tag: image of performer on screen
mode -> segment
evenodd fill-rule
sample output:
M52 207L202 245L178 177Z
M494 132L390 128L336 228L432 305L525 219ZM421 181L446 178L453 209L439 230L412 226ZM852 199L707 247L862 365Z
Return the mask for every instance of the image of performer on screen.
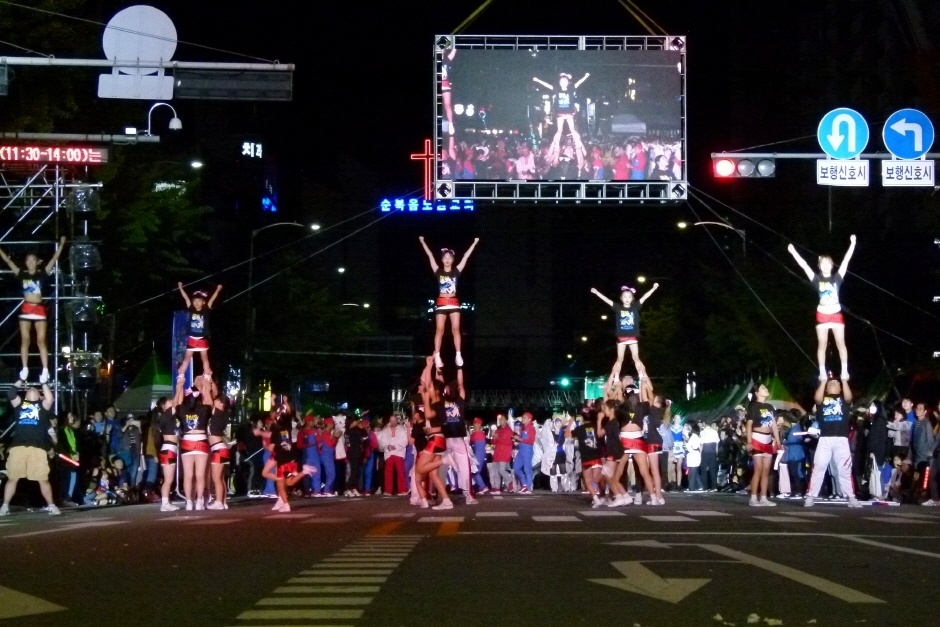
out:
M583 166L584 158L586 153L580 137L575 127L574 120L575 115L579 110L579 105L575 100L576 96L574 92L589 78L591 73L587 73L572 85L572 75L561 71L558 78L557 86L548 83L534 76L533 81L553 91L557 129L551 145L550 158L557 162L560 151L561 138L567 124L576 150L579 171Z
M445 114L445 119L442 124L442 131L448 135L448 152L451 160L456 160L455 145L455 134L454 119L452 101L452 87L451 80L453 72L452 67L456 52L456 48L451 48L443 53L441 91Z

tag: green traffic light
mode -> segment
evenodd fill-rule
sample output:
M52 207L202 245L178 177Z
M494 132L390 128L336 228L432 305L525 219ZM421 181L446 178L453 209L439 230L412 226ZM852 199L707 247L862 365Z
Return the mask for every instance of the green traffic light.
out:
M560 385L563 387L568 387L570 384L570 380L567 378L562 378L560 381Z

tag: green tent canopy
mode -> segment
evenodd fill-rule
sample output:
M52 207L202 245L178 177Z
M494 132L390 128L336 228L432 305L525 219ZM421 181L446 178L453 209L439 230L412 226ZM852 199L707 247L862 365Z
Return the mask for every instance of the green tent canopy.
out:
M127 412L147 412L153 407L159 398L172 395L173 391L170 371L162 368L155 352L152 352L150 357L129 386L114 402L115 408L120 411Z

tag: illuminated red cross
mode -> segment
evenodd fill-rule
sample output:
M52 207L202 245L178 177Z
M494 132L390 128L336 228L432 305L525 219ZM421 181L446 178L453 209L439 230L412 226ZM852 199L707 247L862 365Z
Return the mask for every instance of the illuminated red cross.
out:
M424 143L424 153L413 154L409 155L412 160L424 160L424 198L429 201L432 200L433 168L433 164L435 156L431 147L432 143L430 139L426 139Z

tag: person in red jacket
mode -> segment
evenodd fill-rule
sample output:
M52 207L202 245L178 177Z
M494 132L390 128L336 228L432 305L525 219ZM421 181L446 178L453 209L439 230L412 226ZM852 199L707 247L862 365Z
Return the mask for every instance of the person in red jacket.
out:
M533 416L530 412L525 412L522 417L522 426L521 433L514 437L519 443L519 450L516 457L514 469L515 474L519 479L521 484L520 494L528 494L532 492L533 477L532 462L536 437L536 430L532 422Z
M319 434L317 441L323 473L323 495L326 497L336 497L335 485L335 475L336 471L335 462L335 451L340 432L335 429L334 419L328 416L324 421L323 427Z
M508 490L512 483L512 474L509 469L512 461L513 437L513 430L508 426L505 415L499 414L497 418L497 426L492 441L494 448L493 455L494 475L491 479L492 487L492 494L499 495L502 489Z

